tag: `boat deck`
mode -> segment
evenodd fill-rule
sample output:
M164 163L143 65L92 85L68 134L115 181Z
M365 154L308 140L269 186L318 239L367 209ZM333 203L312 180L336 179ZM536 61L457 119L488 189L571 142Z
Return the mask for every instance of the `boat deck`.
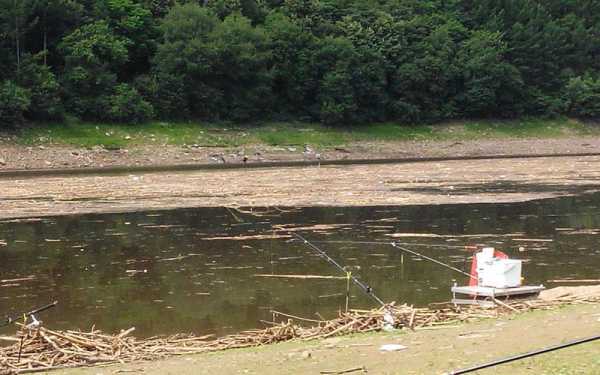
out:
M494 306L493 300L500 297L504 297L508 298L517 296L522 297L536 295L546 288L542 285L536 286L525 286L510 288L499 288L475 286L453 286L451 289L453 296L452 303L457 304L476 304L484 306ZM462 295L469 296L469 298L457 298L457 295Z

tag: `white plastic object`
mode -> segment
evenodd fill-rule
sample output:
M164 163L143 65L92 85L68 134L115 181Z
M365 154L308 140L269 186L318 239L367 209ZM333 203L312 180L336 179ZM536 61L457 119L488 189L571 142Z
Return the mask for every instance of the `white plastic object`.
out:
M402 350L407 349L407 347L399 344L385 344L380 347L380 351L386 351L390 352L393 351L398 351Z
M506 259L493 258L493 260L482 263L481 266L478 262L478 270L479 286L499 288L509 288L521 286L522 260Z

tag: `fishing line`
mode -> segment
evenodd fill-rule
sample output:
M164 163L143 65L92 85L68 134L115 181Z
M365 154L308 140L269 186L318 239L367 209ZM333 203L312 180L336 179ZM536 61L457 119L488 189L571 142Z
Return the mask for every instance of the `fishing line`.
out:
M469 277L477 280L478 279L474 276L466 272L435 259L424 255L406 248L400 246L393 242L392 241L391 246L402 251L407 252L414 255L430 261L442 266L460 273Z
M371 241L314 241L317 243L328 243L351 244L356 244L379 245L390 245L395 248L432 262L467 276L474 279L478 279L476 277L464 271L445 263L438 260L412 250L402 246L405 243L395 242ZM477 246L454 246L458 248L477 249ZM445 246L449 248L452 246ZM443 246L442 244L437 246Z

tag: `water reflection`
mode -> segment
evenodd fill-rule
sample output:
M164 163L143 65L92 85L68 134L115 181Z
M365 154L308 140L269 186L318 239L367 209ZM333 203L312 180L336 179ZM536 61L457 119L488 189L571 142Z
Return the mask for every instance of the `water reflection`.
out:
M345 280L311 280L260 278L256 274L292 274L337 275L336 270L302 245L280 237L264 238L275 233L273 228L292 228L319 225L301 233L313 240L390 241L389 233L405 233L399 240L412 245L417 250L463 269L468 269L469 253L459 246L470 244L489 244L525 261L524 272L529 283L542 283L550 279L579 278L597 278L598 256L597 238L600 231L599 194L513 204L487 204L387 207L313 208L278 210L255 210L251 213L221 208L185 209L171 211L72 216L0 223L0 241L7 242L0 250L0 311L8 313L46 303L58 298L60 306L44 314L42 319L56 328L88 327L94 324L108 331L136 326L140 335L186 332L223 334L260 325L260 319L270 320L272 309L313 318L317 312L329 318L345 305ZM453 281L466 282L461 276L439 266L404 255L385 245L322 244L323 249L372 287L381 298L419 305L449 299L449 288ZM372 301L353 287L351 305L363 308L373 306ZM214 239L244 235L246 240ZM33 280L15 280L29 277Z

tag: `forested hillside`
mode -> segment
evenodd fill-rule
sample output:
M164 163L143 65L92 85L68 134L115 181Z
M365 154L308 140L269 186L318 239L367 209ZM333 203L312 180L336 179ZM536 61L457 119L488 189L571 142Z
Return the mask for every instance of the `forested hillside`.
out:
M600 116L600 1L594 0L210 0L188 1L162 0L0 0L0 127L14 127L26 121L59 120L68 114L84 120L134 123L152 119L221 121L296 120L340 124L392 121L418 123L460 118L535 116L564 114L583 118Z

